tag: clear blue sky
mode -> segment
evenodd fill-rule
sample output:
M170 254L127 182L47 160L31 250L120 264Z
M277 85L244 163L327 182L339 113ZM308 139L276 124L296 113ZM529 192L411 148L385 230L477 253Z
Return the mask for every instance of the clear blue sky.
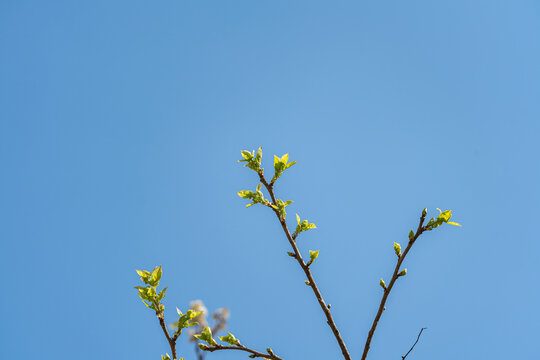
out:
M286 359L339 359L339 349L298 266L285 254L290 249L274 216L262 207L247 208L235 191L256 187L256 175L237 163L241 150L264 146L264 166L271 172L271 155L287 153L298 162L276 185L279 197L296 201L289 208L289 220L298 212L319 227L299 240L302 251L321 249L313 271L354 359L358 359L381 296L379 277L389 278L394 265L393 241L404 244L423 207L452 209L462 228L446 226L421 238L406 261L409 273L394 289L371 347L370 359L398 359L411 345L421 327L429 327L409 359L537 359L540 328L539 234L540 168L540 6L538 1L229 1L1 1L0 5L0 232L3 285L0 300L0 359L156 359L169 350L153 314L142 305L133 288L139 281L134 269L164 265L163 283L169 286L166 314L172 322L175 305L185 310L191 300L202 299L211 310L224 306L231 309L230 330L246 344L263 350L268 345ZM213 353L207 360L247 358L239 353ZM180 354L194 360L191 347L181 342Z

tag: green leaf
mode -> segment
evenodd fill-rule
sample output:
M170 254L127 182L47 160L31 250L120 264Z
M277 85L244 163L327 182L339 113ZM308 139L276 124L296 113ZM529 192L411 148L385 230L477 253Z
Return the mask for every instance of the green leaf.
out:
M275 168L276 166L276 165L280 163L280 158L278 156L274 155L274 162L273 164Z
M254 194L252 191L244 190L240 191L238 191L238 195L242 198L247 199L252 199Z
M165 293L167 289L167 287L164 288L159 292L157 296L158 302L159 302L165 297Z
M153 286L158 286L162 275L162 268L161 266L156 266L152 272L151 277L151 279L149 280L149 284Z
M238 161L247 161L251 160L254 156L253 153L249 152L250 151L242 150L241 153L244 159Z
M394 248L395 252L398 257L401 256L401 247L399 243L394 242Z
M294 161L285 165L284 170L286 170L298 162L296 161Z
M162 360L171 360L171 359L168 353L167 352L165 356L161 355Z
M147 271L143 270L144 271L138 270L136 270L137 274L140 276L141 280L142 281L147 284L149 284L149 281L151 277L151 273Z

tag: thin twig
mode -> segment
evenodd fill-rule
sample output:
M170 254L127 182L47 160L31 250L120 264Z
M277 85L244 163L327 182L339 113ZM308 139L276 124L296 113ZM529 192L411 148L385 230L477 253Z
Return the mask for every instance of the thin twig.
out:
M265 354L252 349L246 347L242 345L232 346L225 346L217 344L212 346L206 345L204 349L206 351L212 352L220 350L233 350L244 351L250 353L253 358L264 358L274 360L284 360L272 353Z
M157 316L162 329L169 344L171 349L173 360L177 360L176 351L176 336L173 340L173 338L171 338L168 331L163 317L163 313L156 313Z
M415 346L418 342L423 331L424 330L428 328L422 328L419 333L417 338L415 342L410 349L406 354L402 356L402 360L406 360L405 359L414 348Z
M294 256L304 272L308 280L308 284L312 289L322 310L326 316L327 322L333 333L339 345L345 360L352 360L346 346L336 325L331 314L329 307L325 302L320 291L317 286L309 267L304 261L296 244L295 237L291 236L285 219L281 217L279 211L272 208L277 217L294 252ZM271 198L273 206L277 203L273 188L273 183L268 183L261 168L259 172L260 180L267 190Z
M388 286L384 289L384 293L374 320L368 335L361 360L366 360L370 347L371 342L379 321L385 308L385 304L390 293L396 281L399 277L400 268L403 261L418 237L422 234L424 230L423 225L426 215L422 213L417 230L413 238L409 242L404 252L398 258L397 264L396 264L392 278Z

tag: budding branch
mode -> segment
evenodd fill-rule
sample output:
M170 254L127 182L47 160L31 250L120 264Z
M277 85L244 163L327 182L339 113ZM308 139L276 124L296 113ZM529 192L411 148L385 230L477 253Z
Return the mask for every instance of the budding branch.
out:
M378 310L368 335L361 360L365 360L369 351L371 342L379 321L385 308L386 301L395 283L399 277L400 268L405 258L410 250L417 239L424 231L423 225L426 215L424 211L421 217L419 223L415 236L410 240L405 250L398 258L391 281L385 289Z
M281 216L279 211L273 208L272 208L277 217L294 252L295 258L304 272L308 280L308 284L312 289L318 302L326 317L327 322L333 333L339 345L343 355L346 360L351 360L350 355L338 329L334 321L329 308L325 302L320 291L317 286L309 267L304 261L296 244L295 238L292 237L288 228L285 218ZM268 183L265 177L262 168L258 173L262 184L264 185L271 197L273 206L277 203L273 188L273 183Z

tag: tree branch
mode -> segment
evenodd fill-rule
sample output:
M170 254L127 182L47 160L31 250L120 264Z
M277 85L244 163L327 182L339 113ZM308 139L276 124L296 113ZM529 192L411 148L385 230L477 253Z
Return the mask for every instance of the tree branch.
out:
M277 217L294 252L295 258L304 272L308 280L308 284L312 289L318 302L326 317L327 323L331 329L339 345L345 360L352 360L346 346L336 325L331 314L329 307L325 302L319 289L311 273L309 266L304 261L293 237L290 233L285 219L281 217L279 211L272 208ZM273 182L269 184L265 178L262 168L258 173L262 184L264 185L268 192L274 205L277 203L273 188Z
M402 355L402 360L406 360L405 359L414 348L416 344L417 344L423 331L424 330L428 328L422 328L419 333L417 338L415 342L407 353L403 356Z
M392 278L388 286L384 289L384 293L376 315L368 335L361 360L365 360L369 351L371 342L379 321L385 308L385 304L390 293L396 281L400 276L399 274L401 265L413 245L417 239L424 231L423 224L425 220L426 214L423 212L415 235L409 242L405 250L398 258L397 264L396 264Z
M162 329L167 340L170 346L173 359L173 360L177 360L176 349L176 336L173 340L170 336L168 331L163 317L164 317L163 313L162 312L160 313L156 313L157 316Z
M250 357L255 358L264 358L274 360L284 360L277 356L270 350L269 350L268 354L262 353L239 344L235 346L225 346L217 344L212 346L205 345L204 350L207 351L212 352L220 350L233 350L244 351L250 353Z

